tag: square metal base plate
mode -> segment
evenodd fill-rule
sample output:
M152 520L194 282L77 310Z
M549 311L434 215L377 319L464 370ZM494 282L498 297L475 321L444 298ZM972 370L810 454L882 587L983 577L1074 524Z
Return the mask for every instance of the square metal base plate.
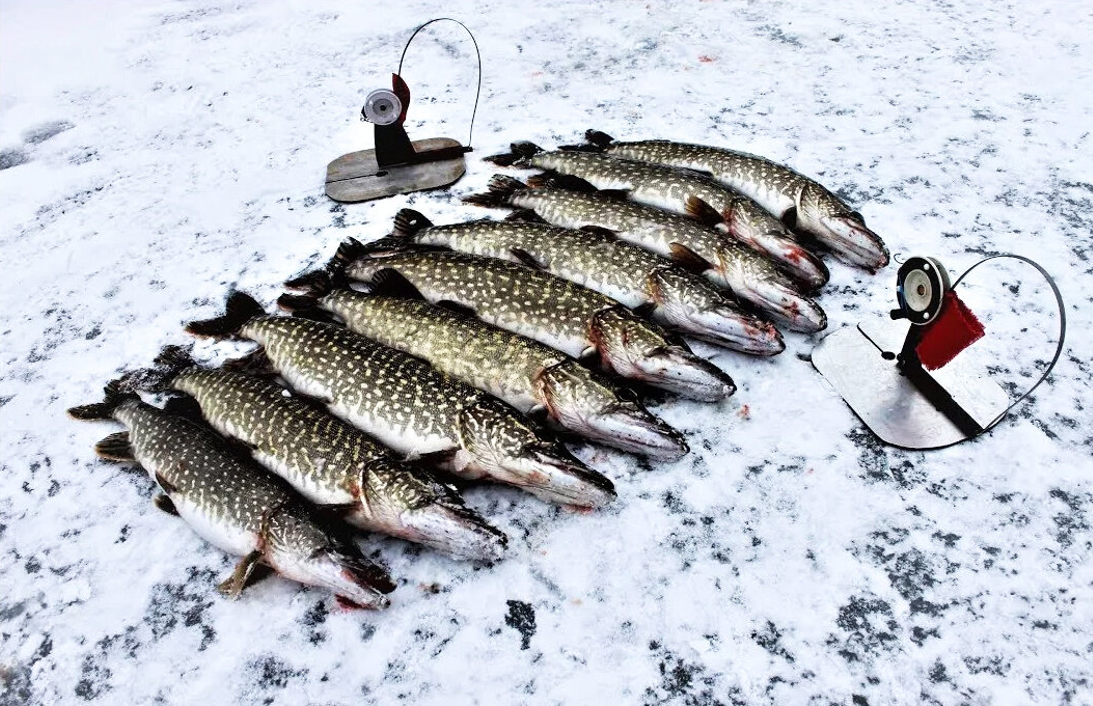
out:
M952 445L968 438L902 374L896 364L896 355L901 349L910 325L908 321L877 318L829 334L812 352L812 361L814 366L832 385L870 430L883 441L894 446L911 449L933 449ZM959 357L931 374L972 418L982 426L990 425L1011 404L1007 393L993 381L971 369L965 360Z
M462 156L452 159L397 166L380 167L376 160L374 149L345 154L328 164L326 180L326 194L337 202L360 202L398 194L446 186L458 180L466 172L466 163ZM450 138L431 138L412 142L415 151L420 152L460 146L459 142Z

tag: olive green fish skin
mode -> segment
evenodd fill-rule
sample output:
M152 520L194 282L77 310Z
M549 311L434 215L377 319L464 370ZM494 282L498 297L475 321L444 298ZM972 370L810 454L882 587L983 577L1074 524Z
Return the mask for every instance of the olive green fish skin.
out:
M286 577L307 584L324 586L364 607L385 607L389 601L379 592L348 575L339 557L350 554L357 563L367 563L355 548L335 538L317 520L302 499L277 480L234 457L214 435L188 421L136 400L122 403L112 415L128 428L130 445L136 460L155 478L162 481L179 515L204 539L230 553L242 556L261 550L264 561Z
M687 213L687 199L695 197L714 208L724 220L728 233L741 242L771 258L794 278L811 288L817 288L826 283L829 275L823 263L800 244L782 222L772 216L757 203L706 176L676 168L625 159L605 154L569 151L536 153L527 159L527 164L533 167L578 177L591 183L599 189L625 190L629 198L640 203L680 213Z
M607 154L647 162L694 169L710 173L715 179L748 196L780 219L791 213L799 229L813 236L848 263L875 270L888 265L889 253L882 240L866 228L862 217L819 183L789 168L762 157L728 149L661 140L614 142L604 147Z
M359 527L417 542L460 557L493 561L502 557L506 543L505 535L468 508L457 493L425 471L398 461L391 452L356 429L297 397L271 381L232 371L195 368L181 372L172 382L172 387L195 398L206 420L221 433L244 442L260 463L282 477L306 498L321 505L353 505L343 519Z
M488 478L523 488L545 500L595 508L613 500L615 490L608 479L584 466L558 443L544 438L511 407L435 369L424 361L366 339L336 325L286 317L261 317L252 318L240 331L241 335L261 344L277 370L297 391L326 401L332 412L399 452L410 456L443 455L446 469L467 479Z
M482 220L465 223L427 227L408 236L415 243L444 246L469 254L520 261L519 253L534 260L535 265L551 273L611 297L629 307L652 306L651 317L659 323L710 343L757 355L773 355L784 350L784 343L774 327L758 317L745 313L729 298L698 276L649 251L604 234L555 227L537 223Z
M632 400L621 397L616 387L563 354L531 339L494 327L476 318L448 311L419 300L363 294L352 290L336 290L319 299L320 307L342 318L353 331L426 360L439 369L496 396L526 413L541 407L563 428L623 450L668 459L680 458L688 449L680 434Z
M640 318L613 299L554 275L510 262L453 252L408 252L363 258L347 264L345 275L369 283L378 272L391 269L403 276L430 302L453 301L469 308L486 322L536 340L573 357L579 357L596 350L604 364L622 377L640 379L649 384L696 399L715 400L730 396L736 389L731 379L713 365L667 339L661 328Z
M795 331L811 332L822 329L826 323L826 315L816 303L801 293L793 282L766 257L689 218L656 208L595 193L585 193L550 187L518 188L505 195L504 199L510 206L530 210L551 224L567 228L594 226L611 230L620 238L666 258L676 258L673 246L681 246L702 258L709 267L702 274L710 281L733 292L736 296Z

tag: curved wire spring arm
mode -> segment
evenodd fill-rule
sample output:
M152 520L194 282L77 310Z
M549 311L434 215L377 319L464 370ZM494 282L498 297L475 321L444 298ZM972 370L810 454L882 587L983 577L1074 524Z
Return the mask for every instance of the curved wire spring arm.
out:
M403 64L409 46L418 33L431 24L441 21L451 21L461 26L469 35L476 53L478 68L477 90L472 113L468 135L467 148L471 150L474 123L481 92L482 80L482 61L478 45L473 34L466 25L459 21L448 17L443 17L430 20L417 27L409 38L401 54L397 73L401 77Z
M974 264L958 277L951 287L955 289L966 276L980 265L995 259L1012 259L1027 263L1033 267L1042 275L1054 294L1057 303L1059 315L1059 337L1055 353L1053 357L1041 376L1034 384L1012 403L982 430L981 435L995 426L1019 404L1027 398L1046 379L1053 369L1061 356L1064 346L1066 327L1065 305L1060 291L1054 280L1046 270L1036 262L1024 256L1013 254L1003 253L987 257Z

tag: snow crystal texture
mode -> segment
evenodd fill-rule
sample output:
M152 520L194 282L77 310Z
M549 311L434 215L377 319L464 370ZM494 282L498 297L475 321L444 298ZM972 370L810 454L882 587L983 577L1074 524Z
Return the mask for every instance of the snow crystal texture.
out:
M0 22L0 232L2 472L0 476L0 702L9 703L523 704L886 704L1091 703L1093 651L1093 431L1090 303L1093 299L1093 23L1087 2L1020 3L834 0L664 3L208 2L58 2L5 2ZM719 406L664 400L657 411L687 434L693 453L675 464L650 464L590 446L576 451L619 483L619 502L605 511L580 515L498 487L472 487L466 497L513 537L511 557L490 569L460 563L396 540L363 539L401 582L386 613L343 611L327 594L273 577L229 603L213 590L234 562L151 504L151 482L95 459L90 446L117 426L70 422L64 408L95 400L103 383L124 369L147 364L162 345L184 341L183 322L215 313L232 287L272 303L281 281L328 258L341 238L382 236L398 208L411 206L442 223L489 213L459 204L496 170L479 159L520 138L551 146L577 141L588 127L624 138L663 137L735 147L770 156L819 179L860 209L897 254L935 254L958 273L986 254L1007 250L1034 257L1056 275L1066 298L1071 330L1060 365L1035 396L986 437L936 453L907 452L880 446L808 362L818 336L788 335L785 354L763 361L704 347L741 385L737 396ZM325 165L339 154L371 146L371 129L356 118L366 92L387 85L405 39L419 22L446 13L466 21L481 43L486 76L467 177L451 189L343 207L323 196ZM1030 268L982 267L968 283L964 298L987 325L988 337L970 349L1012 393L1030 385L1057 340L1052 298ZM454 25L423 33L407 55L410 135L465 138L474 78L473 51ZM875 276L836 264L821 298L835 330L892 308L895 266ZM197 354L217 361L243 346L203 344Z

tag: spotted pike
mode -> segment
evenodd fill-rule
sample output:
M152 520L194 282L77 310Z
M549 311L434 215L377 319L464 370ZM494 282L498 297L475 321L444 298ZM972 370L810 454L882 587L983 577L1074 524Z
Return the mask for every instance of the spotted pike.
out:
M520 262L585 286L649 315L654 321L705 342L756 355L774 355L784 350L784 343L776 328L767 321L741 310L734 300L702 278L649 251L619 240L613 234L599 230L572 230L534 222L484 220L436 226L416 210L404 209L396 215L393 234L386 240L399 249L411 244L445 247L465 253Z
M200 537L229 553L243 557L231 576L218 587L225 596L237 597L249 581L257 564L266 564L285 577L301 583L329 588L343 600L360 607L381 608L389 605L385 594L396 588L383 569L367 560L356 546L325 523L305 501L282 482L234 455L212 431L142 402L136 395L122 392L118 382L107 385L103 402L69 409L70 416L83 420L114 419L126 426L128 430L109 435L95 446L99 455L112 460L138 463L154 478L165 494L156 499L157 506L184 519Z
M751 198L790 227L811 235L845 262L876 271L889 263L889 251L879 236L866 227L864 217L819 183L785 166L762 157L729 149L661 140L618 142L602 132L589 129L585 139L607 154L623 158L696 170L709 174L716 180Z
M783 269L806 287L818 288L828 281L829 274L823 262L799 243L782 222L775 218L754 201L708 177L692 171L641 162L599 153L573 150L545 151L530 142L517 142L510 147L513 152L486 158L496 164L537 168L581 179L595 187L640 203L692 216L708 224L720 226L728 235L772 259Z
M224 316L189 324L187 331L198 336L250 339L260 344L269 365L300 393L323 400L332 412L408 458L418 458L468 479L488 478L525 489L545 500L584 507L599 507L616 497L611 481L586 466L555 440L546 438L512 407L431 367L427 362L369 340L333 324L281 316L267 316L258 302L238 291L229 297Z
M167 347L157 360L158 367L132 376L147 391L172 390L186 394L195 402L202 417L216 430L245 444L259 463L288 482L309 501L331 509L348 522L360 528L406 539L464 558L492 561L502 558L508 537L467 506L459 494L426 470L404 462L362 432L325 412L319 405L295 395L271 380L230 370L201 368L181 347Z
M577 434L626 451L666 459L678 459L689 450L680 433L647 411L628 390L622 389L562 353L526 337L493 326L473 317L438 307L421 300L367 294L344 288L335 288L328 274L322 273L288 283L291 288L306 288L307 296L284 295L279 301L283 307L294 311L319 308L343 319L350 330L429 361L433 366L499 398L527 414L543 412L559 426Z
M470 310L489 323L533 339L578 359L597 354L605 367L623 377L641 381L689 397L710 401L725 398L736 390L731 378L711 363L695 355L681 343L673 343L659 326L644 320L613 299L553 275L515 263L448 251L370 252L366 246L352 239L343 243L330 267L353 279L371 283L377 294L401 288L422 296L431 303L452 302Z
M511 217L541 219L548 223L567 228L597 228L610 232L620 239L677 262L682 266L700 273L716 285L731 290L734 295L794 331L813 332L825 328L827 316L813 300L803 295L792 280L777 269L771 260L688 217L633 202L604 195L595 190L580 191L552 186L556 178L549 176L533 177L527 185L511 177L499 174L490 179L488 192L467 197L465 201L477 205L516 208Z

